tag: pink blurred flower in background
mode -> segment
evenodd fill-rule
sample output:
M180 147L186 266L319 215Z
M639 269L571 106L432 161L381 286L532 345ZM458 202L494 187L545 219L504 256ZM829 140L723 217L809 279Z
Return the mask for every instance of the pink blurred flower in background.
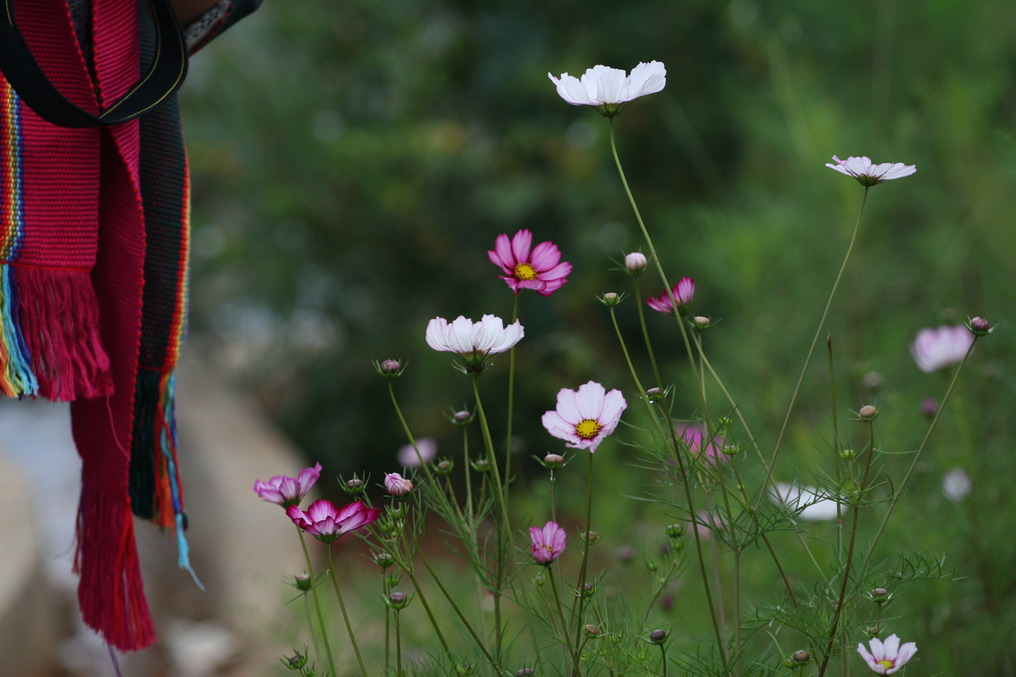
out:
M555 244L549 241L541 242L532 248L532 233L526 228L515 233L510 242L506 234L498 235L495 242L495 249L488 251L488 257L493 264L499 266L504 274L500 276L516 294L522 289L531 289L544 296L549 296L567 282L567 276L572 272L572 265L568 262L561 262L561 253Z
M640 97L661 91L666 86L666 68L662 62L653 61L648 63L639 63L628 76L624 70L598 65L588 69L579 79L564 72L559 78L549 73L548 76L555 85L559 96L571 105L585 105L597 107L598 112L609 117L616 115L628 102Z
M556 410L547 411L542 418L543 425L552 436L565 440L569 448L587 449L592 454L601 442L614 431L626 406L626 402L620 391L615 389L608 393L601 384L591 381L579 387L578 391L563 388L558 393Z
M915 165L906 165L902 163L883 163L875 165L868 157L849 157L845 160L840 160L837 156L833 156L834 164L828 162L825 166L854 178L865 187L869 187L885 181L901 178L912 175L917 171Z
M963 324L954 326L941 326L937 328L926 328L919 331L915 339L910 345L910 351L918 367L925 372L933 372L962 361L975 338Z
M672 294L682 315L686 312L686 308L691 302L693 298L695 290L695 283L693 279L689 277L682 277L677 284L672 287ZM673 313L673 306L669 292L665 292L658 296L646 298L646 302L652 309L665 314L669 314Z
M311 534L324 543L331 543L345 534L358 529L375 521L381 512L377 509L369 508L361 501L348 504L340 508L324 498L311 504L306 512L292 504L285 513L301 529Z
M436 442L433 438L427 437L416 439L416 448L411 444L407 444L400 447L397 452L397 460L400 465L405 468L416 468L421 466L421 456L424 463L430 463L437 457L438 447Z
M531 554L536 562L546 565L557 559L566 547L566 532L556 522L548 521L542 529L535 527L530 528L531 543Z
M916 643L910 642L900 645L900 640L897 635L892 634L883 642L876 637L871 638L869 642L871 652L861 642L857 646L857 650L874 673L880 675L890 675L895 673L909 661L917 652Z
M320 464L316 462L315 466L303 469L295 478L283 475L275 476L266 481L255 480L253 489L260 498L266 501L277 504L285 508L299 503L319 478L322 469Z
M695 423L677 424L677 430L688 448L692 456L701 459L705 435L705 431L702 425ZM705 444L705 459L713 466L726 462L729 458L723 452L723 439L715 436Z

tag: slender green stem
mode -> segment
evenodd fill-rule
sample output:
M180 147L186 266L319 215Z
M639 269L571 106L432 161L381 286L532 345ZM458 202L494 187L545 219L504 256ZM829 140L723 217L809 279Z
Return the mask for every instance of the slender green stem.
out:
M557 523L556 510L556 478L554 469L550 469L550 478L549 476L550 492L551 516L553 522Z
M420 553L418 557L453 609L461 622L476 644L491 665L498 669L498 663L491 655L481 639L475 631L449 592L434 571L425 557Z
M656 381L655 385L662 389L664 386L648 331L642 300L639 277L634 277L635 299L639 322L650 363L653 374Z
M514 344L509 351L508 397L507 410L505 458L505 485L504 490L506 503L508 501L511 481L511 467L513 444L512 434L513 426L514 393L516 366L516 348ZM511 325L518 319L519 299L517 292L514 297Z
M667 656L665 647L663 641L659 645L661 653L661 657L662 673L663 677L667 677L668 673Z
M873 457L876 453L873 422L868 420L869 432L868 454L857 495L857 504L853 508L852 520L847 553L844 565L840 588L821 665L819 669L819 677L823 677L827 668L837 636L846 598L846 593L850 578L850 574L857 534L861 504L867 491Z
M592 527L591 517L592 513L593 481L593 453L588 453L587 504L584 538L583 543L584 547L577 590L578 599L577 604L577 611L575 615L576 631L576 646L580 643L583 624L583 613L586 596L585 590L588 562L588 556L592 540L590 535Z
M828 297L822 314L795 387L776 441L773 452L767 467L767 474L756 502L756 506L763 500L768 487L772 479L772 475L795 404L803 383L804 378L812 359L818 341L826 322L833 301L855 243L864 210L869 187L865 187L859 211L849 242L848 247L841 264Z
M836 391L836 384L832 341L831 336L827 335L828 368L830 383L830 400L833 429L833 450L835 459L840 451L840 439L838 423L838 409ZM840 559L843 554L843 534L842 505L837 501L836 508L837 555ZM836 462L836 475L837 487L842 481L842 464Z
M510 523L501 475L496 459L489 427L478 388L478 378L473 374L471 380L486 453L489 464L494 476L494 487L501 513L501 522L504 536L509 533Z
M428 463L426 463L419 449L415 438L410 429L395 395L393 382L389 379L388 386L391 401L403 430L407 437L419 460L421 468L423 469L429 481L434 485L434 477L431 471Z
M329 572L347 631L349 638L354 650L360 670L362 676L365 677L369 674L365 667L352 627L342 594L337 574L335 570L330 545L326 549L328 556Z
M549 580L553 593L562 629L562 640L572 660L573 666L573 672L577 675L580 668L580 659L569 639L568 626L566 622L556 580L551 566L546 566L550 580Z
M385 674L388 675L390 664L390 632L392 609L386 602L385 607ZM389 589L387 575L385 569L382 570L383 598L388 601L391 590Z
M316 584L314 571L311 559L302 530L297 527L299 537L304 556L310 583L311 583L311 592L318 622L321 640L324 645L328 662L332 675L336 675L334 660L324 620ZM312 630L312 639L314 639L315 649L320 655L320 651L317 647L317 639L315 634Z
M397 677L402 677L403 673L402 666L401 637L400 610L396 609L394 613L395 615L396 643L397 669Z
M979 337L975 337L954 374L932 421L921 442L901 483L890 499L889 505L875 536L870 543L862 567L862 571L866 571L874 550L898 501L905 489L914 470L917 465L931 435L934 430L951 395L962 371Z

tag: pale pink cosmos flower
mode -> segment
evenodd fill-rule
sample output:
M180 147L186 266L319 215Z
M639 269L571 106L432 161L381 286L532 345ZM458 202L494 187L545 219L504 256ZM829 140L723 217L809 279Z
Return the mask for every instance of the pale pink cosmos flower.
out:
M622 70L599 65L590 68L578 79L565 72L558 78L548 72L548 76L555 85L561 98L571 105L585 105L597 107L598 112L609 117L615 115L629 102L637 98L661 91L666 85L666 68L661 62L653 61L648 63L639 63L628 75Z
M912 175L917 171L915 165L906 165L902 163L889 163L873 164L868 157L849 157L845 160L840 160L837 156L833 156L834 164L828 162L825 166L852 177L864 186L869 187L885 181L901 178Z
M930 373L962 361L975 338L964 325L944 326L936 328L926 328L919 331L915 339L910 346L910 351L917 365L922 371Z
M507 351L520 341L524 335L524 327L517 321L505 327L501 319L492 315L484 315L480 322L475 323L461 315L450 323L442 317L434 318L428 324L426 331L426 341L433 350L456 353L464 360L466 371L475 373L484 369L486 357Z
M390 495L399 497L407 494L413 489L413 484L411 480L404 478L399 473L390 473L385 475L384 484L386 490Z
M295 505L290 505L286 512L287 516L302 530L313 535L319 540L325 543L331 543L345 534L358 529L375 521L381 513L378 509L368 508L361 500L348 504L340 508L325 498L311 504L306 512Z
M438 446L435 440L429 436L416 440L416 448L411 444L407 444L400 447L397 452L397 460L400 465L405 468L416 468L421 466L421 458L424 463L431 463L437 456L438 450Z
M253 487L254 492L263 500L280 505L285 508L299 503L319 478L322 469L320 464L316 462L315 466L303 469L296 478L283 475L275 476L266 481L256 480Z
M784 483L776 483L775 488L770 494L770 498L773 503L784 506L788 509L795 512L801 519L811 521L837 520L838 510L838 502L821 496L815 487Z
M547 411L542 418L542 424L551 435L567 442L566 446L581 449L588 449L590 453L594 453L599 444L614 431L626 406L626 402L620 391L615 389L607 393L602 385L590 380L576 391L564 388L558 392L556 410Z
M565 284L573 268L570 262L561 262L561 253L555 244L549 241L541 242L532 248L532 233L527 228L516 232L510 242L506 233L497 236L494 249L488 251L488 257L493 264L499 266L504 274L500 276L516 294L522 289L531 289L544 296L548 296Z
M679 311L682 315L687 311L687 307L693 300L695 289L695 283L693 279L689 277L683 277L670 289L676 302ZM671 293L665 292L656 297L650 297L646 299L646 303L655 311L666 314L672 314L674 309L671 299Z
M543 528L530 527L531 545L531 553L535 561L541 564L548 565L559 557L566 547L566 531L553 521L548 521Z
M909 661L918 651L916 643L910 642L900 645L900 640L897 635L892 634L883 642L876 637L870 639L869 643L871 651L866 648L863 643L858 643L857 650L874 673L880 675L890 675L895 673Z

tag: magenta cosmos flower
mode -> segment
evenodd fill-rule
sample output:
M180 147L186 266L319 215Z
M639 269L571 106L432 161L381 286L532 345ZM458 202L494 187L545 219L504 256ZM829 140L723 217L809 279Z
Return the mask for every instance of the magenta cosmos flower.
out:
M715 436L704 445L706 435L703 426L695 423L678 424L677 429L688 448L692 456L709 462L713 466L727 462L728 456L722 452L723 440ZM703 445L705 447L703 459Z
M691 302L693 298L695 290L695 283L693 279L689 277L682 277L677 284L672 287L671 291L676 302L679 311L682 315L687 312L687 307ZM671 299L671 293L665 292L659 296L646 298L646 302L652 309L665 314L672 314L674 309Z
M895 673L915 655L918 649L915 642L910 642L900 645L900 639L894 634L888 637L884 643L877 638L872 638L869 642L871 651L869 652L862 642L858 644L857 650L874 673L880 675L890 675Z
M639 97L659 92L666 86L666 68L661 62L653 61L648 63L639 63L628 76L623 70L599 65L590 68L578 79L565 72L558 78L548 72L548 76L555 85L558 93L568 104L594 106L601 114L611 117L615 115L629 102Z
M975 338L966 327L962 325L954 326L941 326L937 328L926 328L919 331L915 339L910 346L911 353L918 367L925 372L932 372L962 361Z
M868 157L849 157L845 160L840 160L837 156L833 156L834 164L828 162L825 166L852 177L864 186L869 187L885 181L901 178L912 175L917 171L915 165L906 165L902 163L889 163L873 164Z
M559 557L566 547L566 532L556 522L548 521L543 528L530 527L531 545L531 553L535 561L544 565L548 565Z
M399 473L390 473L385 475L384 484L387 492L393 496L403 496L409 493L413 489L413 484L411 480L404 478Z
M527 228L517 232L510 241L505 233L496 238L494 250L488 250L488 256L491 262L500 267L505 275L499 275L517 295L521 289L531 289L544 296L548 296L565 284L573 266L567 262L561 262L561 253L556 245L548 241L542 242L532 248L532 233Z
M434 318L428 324L426 331L426 341L433 350L456 353L463 359L466 371L471 373L480 372L485 368L485 360L490 355L507 351L524 337L524 327L517 321L506 327L500 318L490 315L484 315L480 322L475 323L461 315L450 323L442 317Z
M322 499L311 504L305 512L295 505L291 505L285 513L301 529L311 534L324 543L331 543L346 533L356 530L375 521L381 512L377 509L369 508L361 501L348 504L340 508L328 500Z
M620 391L615 389L607 393L601 384L591 381L579 387L578 391L563 388L557 393L557 410L547 411L542 418L542 424L552 436L566 441L569 447L588 450L592 454L601 442L614 431L626 406L626 402Z
M285 508L299 503L319 478L322 469L319 463L314 466L303 470L295 478L283 475L275 476L266 481L256 480L253 487L254 492L263 500L280 505Z

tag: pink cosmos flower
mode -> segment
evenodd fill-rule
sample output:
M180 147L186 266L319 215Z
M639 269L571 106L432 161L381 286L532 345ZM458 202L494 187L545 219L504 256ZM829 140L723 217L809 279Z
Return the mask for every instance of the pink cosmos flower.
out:
M702 425L691 423L693 424L678 424L677 429L693 456L701 458L705 435L705 431ZM723 440L715 436L705 444L705 459L713 466L726 462L729 458L722 452Z
M409 493L413 489L413 484L411 480L404 478L399 473L390 473L385 475L384 484L387 492L393 496L403 496Z
M426 341L431 348L438 351L457 353L463 360L467 371L475 373L484 369L486 357L507 351L524 337L524 327L517 321L505 327L501 319L491 315L484 315L480 322L475 323L461 315L450 323L442 317L434 318L428 324L426 331Z
M962 325L954 326L941 326L936 329L926 328L919 331L915 339L910 346L911 353L918 367L925 372L932 372L962 361L975 338L966 327Z
M888 637L884 643L877 638L872 638L869 643L871 649L870 653L861 642L857 645L857 650L874 673L880 675L890 675L895 673L915 655L918 649L915 642L909 642L900 646L900 639L894 634Z
M531 544L531 553L535 561L544 565L548 565L559 557L566 547L566 531L553 521L548 521L542 529L535 527L530 528Z
M594 453L598 445L614 431L626 406L626 402L620 391L615 389L608 393L601 384L591 381L579 387L578 391L563 388L557 393L557 410L547 411L542 418L542 424L550 434L567 442L566 446L581 449L588 449L590 453Z
M324 543L332 543L344 534L358 529L375 521L381 512L377 509L369 508L360 500L339 508L328 500L322 499L311 504L306 512L295 505L288 506L286 513L299 528L311 534Z
M691 302L693 298L695 289L695 283L693 279L689 277L683 277L672 288L673 297L677 304L679 312L683 314L687 311L687 307ZM646 302L652 309L665 314L673 314L673 307L669 293L665 292L659 296L646 298Z
M874 165L868 157L849 157L845 160L840 160L837 156L833 156L834 164L828 162L825 166L854 178L865 187L869 187L885 181L901 178L912 175L917 171L915 165L905 165L901 163L883 163Z
M661 91L666 85L666 69L662 62L653 61L648 63L639 63L628 75L622 70L599 65L587 69L580 79L563 72L559 79L548 72L548 76L555 85L561 98L571 105L585 105L597 107L599 112L610 117L617 114L627 103L637 98Z
M421 466L421 456L424 463L430 463L437 457L438 447L436 442L433 438L427 437L416 440L416 449L410 444L404 445L399 448L397 452L397 460L400 465L405 468L415 468Z
M296 478L282 475L272 477L267 482L256 480L253 487L254 492L263 500L280 505L285 508L299 503L319 478L322 469L320 464L316 463L313 467L303 469Z
M561 254L557 246L548 240L532 247L532 233L527 228L517 232L512 238L510 243L507 234L498 235L495 242L495 250L488 250L488 257L494 265L500 266L504 274L500 276L516 294L522 289L532 289L544 296L548 296L565 284L573 266L567 262L560 262Z

